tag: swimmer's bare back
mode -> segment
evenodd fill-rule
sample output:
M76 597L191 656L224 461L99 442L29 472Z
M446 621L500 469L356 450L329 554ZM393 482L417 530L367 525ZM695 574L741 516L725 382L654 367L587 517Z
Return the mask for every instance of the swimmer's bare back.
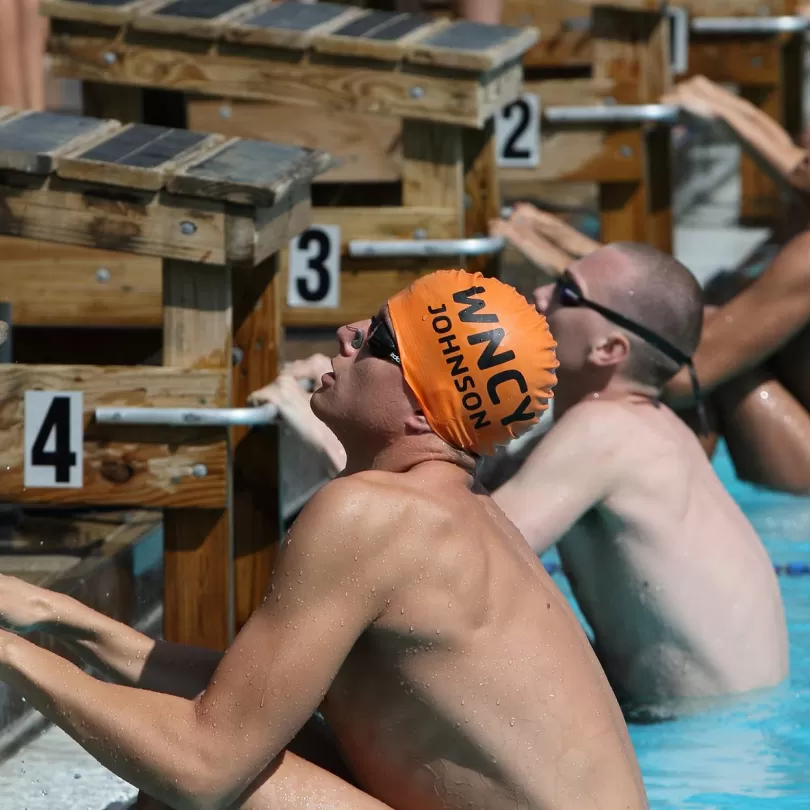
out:
M647 807L637 764L617 702L577 620L529 548L487 495L471 492L469 475L446 462L427 462L406 473L366 472L330 483L303 516L309 524L337 525L348 508L362 514L368 536L352 561L356 580L345 583L350 590L365 581L369 598L382 599L379 615L360 635L333 682L321 708L361 789L397 810L426 810L456 808L597 808L605 810ZM296 536L292 544L313 542L312 550L298 554L318 554L317 540ZM305 615L300 626L301 643L307 644Z

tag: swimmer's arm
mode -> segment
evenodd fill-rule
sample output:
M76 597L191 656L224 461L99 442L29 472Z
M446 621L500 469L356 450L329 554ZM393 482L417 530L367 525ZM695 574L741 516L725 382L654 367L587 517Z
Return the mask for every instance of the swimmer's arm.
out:
M804 328L810 318L810 289L807 284L805 267L810 246L810 234L804 232L787 244L761 276L720 309L706 322L693 360L702 389L708 393L730 379L761 364ZM688 370L684 369L665 387L666 400L672 407L686 407L693 403L692 388Z
M76 654L83 663L91 666L109 680L117 684L191 698L201 693L207 686L222 657L220 652L154 639L123 623L115 620L66 595L45 591L42 596L43 619L39 627L42 631L57 638Z
M536 554L542 554L564 536L584 514L597 505L607 496L614 482L613 454L604 447L604 432L607 428L600 423L600 414L593 409L599 405L585 403L578 406L559 421L534 449L516 475L493 493L494 500L521 532ZM599 425L600 436L594 428Z
M381 565L380 526L373 523L380 504L350 480L334 482L319 492L302 513L278 558L267 596L225 655L205 693L196 701L97 681L66 660L13 634L0 632L0 678L50 720L61 727L104 766L143 791L174 808L229 808L293 738L317 708L359 635L384 609L384 595L392 588L385 572L397 569Z
M788 133L774 120L751 103L708 79L699 76L682 83L662 101L679 104L696 114L715 118L723 122L740 141L743 147L766 173L777 182L803 188L798 170L805 156L805 151L794 144Z

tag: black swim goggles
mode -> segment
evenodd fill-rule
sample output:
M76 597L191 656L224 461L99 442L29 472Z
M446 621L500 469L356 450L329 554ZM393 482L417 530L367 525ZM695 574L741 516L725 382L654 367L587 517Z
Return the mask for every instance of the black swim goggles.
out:
M569 271L564 271L556 281L556 294L561 307L586 307L596 312L612 323L637 336L680 365L688 367L693 388L702 435L708 435L709 431L708 420L696 371L691 358L667 340L651 330L613 310L587 298Z
M368 332L365 342L371 355L376 358L386 360L401 367L401 360L394 336L385 320L376 315L371 318ZM362 330L357 329L355 338L352 342L353 347L357 349L361 348L363 344L363 337Z

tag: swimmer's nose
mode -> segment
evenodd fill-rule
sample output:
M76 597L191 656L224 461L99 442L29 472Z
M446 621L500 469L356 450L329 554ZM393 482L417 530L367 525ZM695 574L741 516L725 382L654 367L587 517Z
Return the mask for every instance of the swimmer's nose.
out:
M365 339L370 321L366 320L367 321L357 322L340 327L336 332L341 355L345 357L351 357L361 349Z

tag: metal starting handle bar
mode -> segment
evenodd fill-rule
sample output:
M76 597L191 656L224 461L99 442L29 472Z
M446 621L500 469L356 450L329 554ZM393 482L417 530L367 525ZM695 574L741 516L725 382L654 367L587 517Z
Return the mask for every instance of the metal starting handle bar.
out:
M695 17L690 22L690 30L696 33L711 34L759 34L796 33L807 30L810 26L810 19L800 16L777 16L773 17Z
M227 427L244 426L253 427L274 424L279 418L278 409L272 405L240 408L171 408L103 407L95 409L95 421L100 424L139 426L186 427ZM305 391L312 391L314 387L303 380L299 383Z
M506 241L501 237L477 237L475 238L440 240L423 239L378 241L364 240L354 240L349 243L349 255L353 257L396 258L451 257L459 256L471 257L494 254L503 251Z
M570 106L552 106L543 108L543 118L550 123L563 124L602 124L625 123L631 124L650 123L660 123L675 124L681 113L681 108L675 105L653 104L635 105Z
M766 17L694 17L689 20L689 29L695 33L714 34L756 34L797 33L810 28L810 20L802 16L768 16ZM563 27L570 31L589 31L592 24L589 17L573 17L563 20Z

